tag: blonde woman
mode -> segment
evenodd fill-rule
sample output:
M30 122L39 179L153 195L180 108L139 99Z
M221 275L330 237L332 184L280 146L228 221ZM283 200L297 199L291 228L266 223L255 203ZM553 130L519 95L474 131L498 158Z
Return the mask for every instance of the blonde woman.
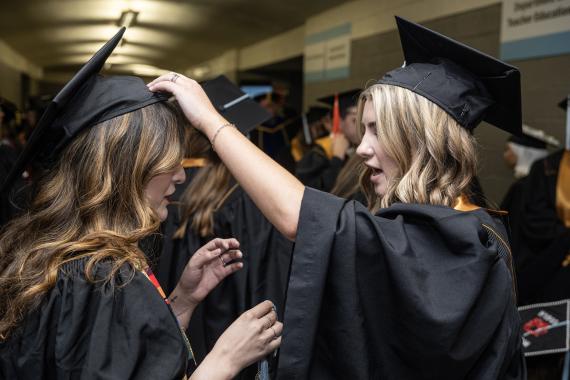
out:
M0 236L0 379L182 379L191 371L191 379L231 379L243 368L272 352L279 346L281 329L271 302L263 302L244 313L226 330L208 356L194 372L192 347L184 332L196 307L219 282L241 268L239 244L235 239L215 239L199 249L187 265L175 289L166 298L138 244L141 239L153 233L167 216L168 198L185 178L181 165L184 121L164 95L151 93L139 77L103 77L97 73L122 36L124 28L100 50L61 91L50 105L7 181L11 181L32 158L46 165L46 173L39 182L30 209L7 225Z
M150 89L168 91L176 96L189 120L209 138L219 156L270 221L295 243L284 318L285 330L279 359L278 378L287 379L524 379L525 371L508 247L500 225L484 210L467 205L460 197L476 170L475 142L470 132L482 119L515 133L520 126L520 77L515 68L413 23L397 18L407 66L390 72L361 95L359 104L362 141L357 150L367 168L361 182L369 196L370 211L354 200L350 202L303 186L229 126L211 105L197 83L185 77L173 82L168 74L150 83Z

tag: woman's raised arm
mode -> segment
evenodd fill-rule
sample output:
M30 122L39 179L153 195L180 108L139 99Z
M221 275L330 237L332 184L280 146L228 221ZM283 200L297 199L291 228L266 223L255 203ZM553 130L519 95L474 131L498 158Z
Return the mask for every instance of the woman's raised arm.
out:
M222 126L229 124L216 110L199 84L193 80L178 74L171 73L162 76L149 83L148 87L152 91L162 91L172 93L179 103L186 116L193 125L206 135L213 144L215 151L236 179L262 212L275 227L289 239L294 240L296 235L304 186L295 177L269 157L252 143L235 128Z

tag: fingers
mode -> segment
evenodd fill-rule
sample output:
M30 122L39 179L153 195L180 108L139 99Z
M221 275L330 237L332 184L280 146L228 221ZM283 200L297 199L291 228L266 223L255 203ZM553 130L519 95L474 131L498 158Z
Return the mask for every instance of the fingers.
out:
M160 82L167 81L173 82L173 79L175 83L186 81L191 79L183 75L173 72L169 72L171 73L164 74L155 79L146 85L150 87Z
M239 250L229 250L219 256L225 264L227 264L232 261L240 259L243 257L243 253Z
M252 308L247 312L245 313L251 313L252 317L259 319L274 310L274 306L272 302L268 300L264 301Z
M264 321L265 329L267 329L274 325L277 320L277 314L273 311L272 311L261 318Z
M281 337L283 330L283 324L280 322L276 322L275 324L271 326L262 333L262 339L268 344L272 341Z
M149 84L147 86L150 91L155 92L167 92L176 95L178 90L180 89L180 84L169 81L159 81L152 84L153 85Z
M223 239L219 238L215 238L207 243L203 248L205 248L209 250L220 249L223 251L221 252L227 251L231 249L238 249L239 247L239 243L236 238Z
M282 338L281 336L276 339L274 339L267 344L265 353L268 354L278 349L281 344Z
M243 268L244 264L241 262L237 262L227 265L224 266L223 278L222 279L230 275L230 274L234 273Z

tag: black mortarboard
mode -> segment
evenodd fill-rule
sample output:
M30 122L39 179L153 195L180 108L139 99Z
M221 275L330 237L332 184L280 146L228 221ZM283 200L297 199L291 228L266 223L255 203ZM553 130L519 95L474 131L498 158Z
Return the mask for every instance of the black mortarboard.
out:
M315 106L311 106L307 112L306 115L307 121L310 125L311 124L319 120L331 112L331 109L326 107Z
M339 108L340 113L343 118L346 116L346 110L352 106L356 106L358 101L358 97L362 89L354 89L339 93L338 92ZM318 101L329 105L333 108L334 104L335 94L329 96L323 97L318 99Z
M399 32L405 60L405 66L388 72L379 82L406 88L432 101L442 108L462 126L470 130L474 128L483 120L512 134L519 135L522 127L521 104L520 75L518 69L492 57L415 23L396 17Z
M546 149L548 144L549 145L554 147L558 147L560 143L557 139L552 136L546 134L544 131L536 129L526 125L523 125L522 130L522 134L517 136L511 136L508 140L516 144L528 147L536 148L541 149Z
M222 75L214 79L203 82L202 86L209 98L220 114L237 127L243 134L247 134L257 126L271 118L271 114L252 99L237 86L226 77Z
M53 99L42 116L13 168L2 186L2 192L22 172L27 164L34 158L42 162L48 162L54 159L61 150L78 134L83 130L102 122L158 102L168 100L168 95L150 92L141 78L136 77L122 76L103 77L98 73L123 36L125 28L123 27L84 65Z

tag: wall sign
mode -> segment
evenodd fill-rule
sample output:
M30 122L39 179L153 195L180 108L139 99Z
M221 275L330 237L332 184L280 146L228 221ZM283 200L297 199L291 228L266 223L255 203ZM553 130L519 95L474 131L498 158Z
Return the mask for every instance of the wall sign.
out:
M515 60L546 56L551 56L570 53L570 0L504 0L502 10L501 39L501 60Z
M304 59L304 72L305 82L315 82L327 80L346 78L350 76L350 63L351 23L346 23L330 29L306 36L305 40Z

